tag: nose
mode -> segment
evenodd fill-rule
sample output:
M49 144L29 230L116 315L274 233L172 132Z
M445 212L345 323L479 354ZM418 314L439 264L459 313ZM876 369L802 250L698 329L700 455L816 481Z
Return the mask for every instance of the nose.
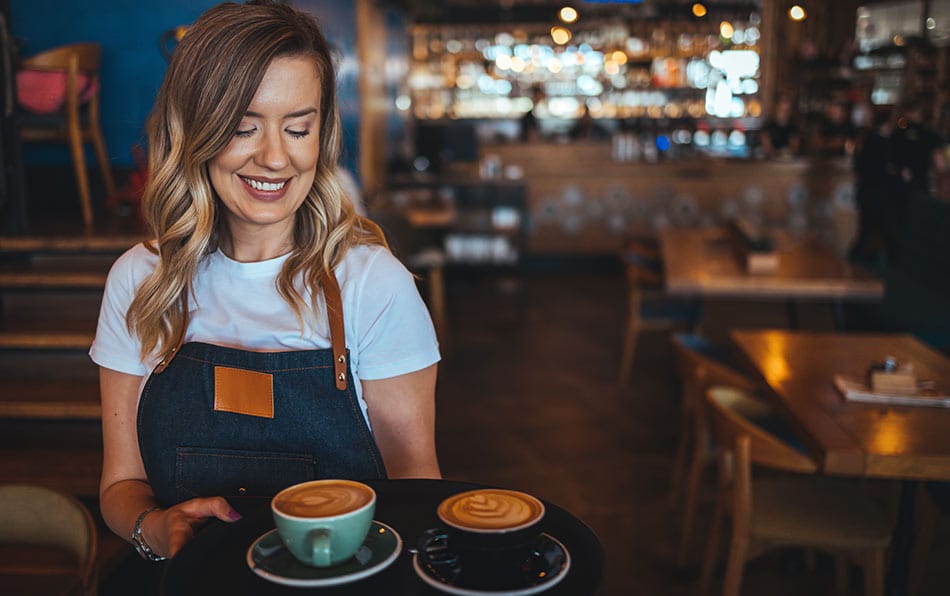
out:
M260 137L261 141L255 156L258 164L264 167L275 171L283 169L288 165L289 157L284 142L279 130L272 129L267 131Z

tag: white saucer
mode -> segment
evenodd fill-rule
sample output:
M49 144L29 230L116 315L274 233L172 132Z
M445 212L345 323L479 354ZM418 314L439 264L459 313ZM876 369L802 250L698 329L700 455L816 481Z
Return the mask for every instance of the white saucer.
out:
M535 551L531 559L534 564L535 575L525 574L519 583L502 589L477 589L460 585L451 572L459 567L453 557L450 563L440 563L428 564L420 560L419 554L413 555L413 567L416 573L425 583L439 591L460 596L493 596L497 595L516 596L527 596L548 590L563 580L571 566L571 560L568 550L560 541L546 533L542 533Z
M397 559L402 549L402 539L396 531L387 525L374 520L366 539L358 551L350 560L335 566L323 568L312 567L304 564L295 559L282 543L275 529L268 531L252 543L247 552L246 561L251 570L256 574L274 583L297 587L322 587L339 585L353 582L370 576L383 570Z

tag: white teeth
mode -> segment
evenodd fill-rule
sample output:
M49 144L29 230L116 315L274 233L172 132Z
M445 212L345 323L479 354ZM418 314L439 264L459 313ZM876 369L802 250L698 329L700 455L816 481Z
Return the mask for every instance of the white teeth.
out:
M241 177L243 180L253 188L260 191L276 191L281 189L286 185L286 181L276 183L262 182L251 178Z

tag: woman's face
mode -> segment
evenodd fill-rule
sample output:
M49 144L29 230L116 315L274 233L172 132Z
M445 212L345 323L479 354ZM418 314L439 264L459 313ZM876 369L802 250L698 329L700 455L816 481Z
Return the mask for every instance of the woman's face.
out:
M211 182L225 208L223 215L232 236L251 234L256 237L292 236L295 213L307 196L315 176L319 153L321 87L314 61L308 57L276 57L269 66L234 136L229 143L208 165Z

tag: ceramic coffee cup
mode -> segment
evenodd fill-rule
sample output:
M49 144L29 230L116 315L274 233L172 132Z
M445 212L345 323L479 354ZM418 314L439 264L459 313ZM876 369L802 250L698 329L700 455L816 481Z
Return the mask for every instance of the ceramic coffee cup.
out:
M294 557L304 564L316 567L326 567L345 562L352 557L363 543L372 523L376 502L376 493L371 487L355 481L330 479L310 481L288 487L280 492L272 499L271 506L274 521L281 540Z
M486 488L461 493L448 497L440 503L436 513L445 528L429 531L428 540L444 540L449 553L456 558L464 585L476 588L491 589L510 585L538 544L545 512L543 502L528 494L512 490Z

